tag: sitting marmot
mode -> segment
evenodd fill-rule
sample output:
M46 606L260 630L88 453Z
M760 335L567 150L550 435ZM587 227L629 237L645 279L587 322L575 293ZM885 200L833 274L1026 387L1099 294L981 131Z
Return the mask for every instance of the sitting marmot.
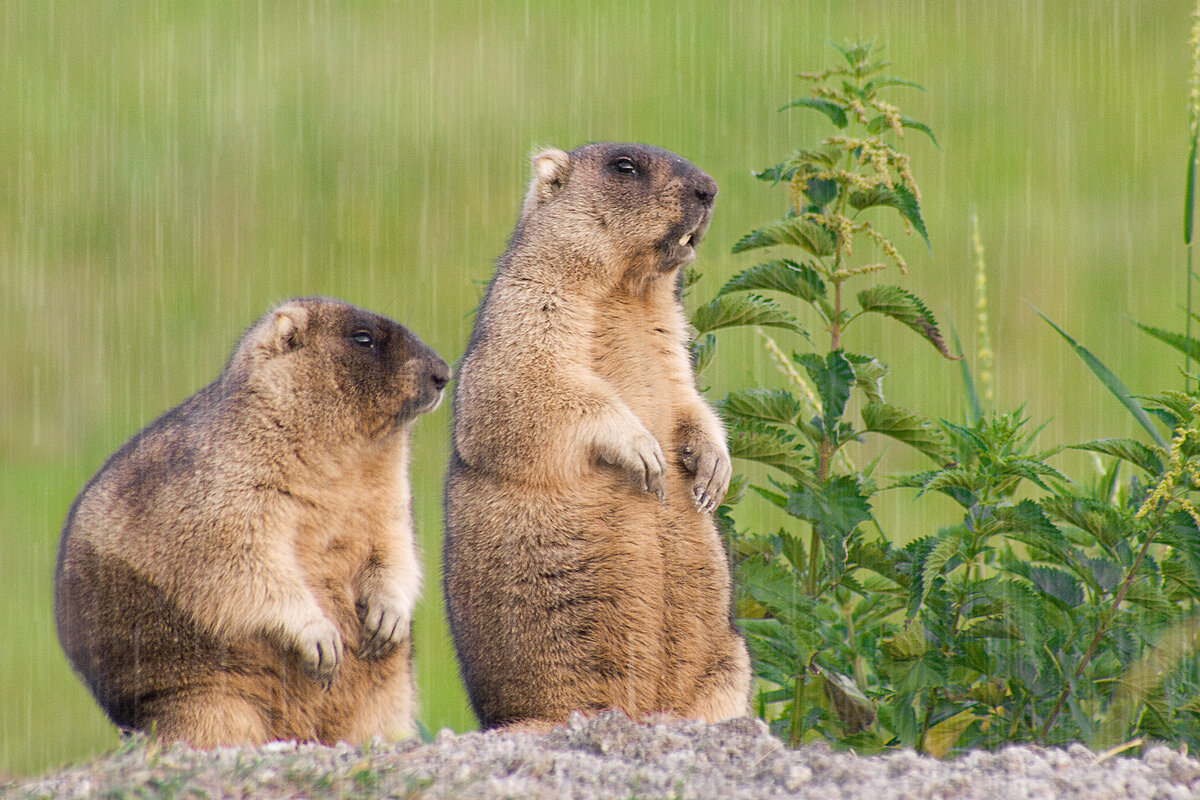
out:
M655 712L712 721L748 713L750 672L747 649L731 618L731 582L726 553L711 514L729 486L731 467L721 424L696 390L687 349L687 325L678 295L679 276L709 222L717 185L707 174L674 153L645 145L601 143L566 152L551 149L533 158L535 173L516 227L480 308L455 386L453 449L445 491L444 588L450 624L470 700L482 725L543 729L564 721L572 710L621 709L637 720Z
M412 529L407 462L409 431L416 417L437 407L450 374L446 363L402 325L350 305L322 298L288 301L264 316L245 334L219 378L142 430L109 459L74 501L63 528L55 579L55 610L59 636L68 657L111 720L121 728L148 730L201 747L282 739L361 742L373 735L402 736L414 732L410 623L421 576Z

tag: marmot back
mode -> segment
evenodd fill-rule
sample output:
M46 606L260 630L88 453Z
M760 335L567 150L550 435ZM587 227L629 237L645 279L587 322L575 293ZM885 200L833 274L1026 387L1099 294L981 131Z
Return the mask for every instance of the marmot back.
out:
M728 487L731 468L720 422L696 390L687 352L687 323L677 295L680 268L691 260L709 221L717 187L709 176L673 152L641 145L604 143L534 156L534 176L513 235L481 305L455 386L453 447L445 491L444 587L451 630L472 704L483 726L545 727L563 721L572 710L622 709L635 718L659 712L712 721L749 712L749 658L731 617L730 578L726 553L711 515Z
M114 723L123 728L148 730L201 747L279 739L359 742L374 734L402 736L414 731L409 626L421 579L412 530L407 462L409 431L417 416L435 408L450 374L444 361L402 325L338 301L312 298L286 302L265 315L244 335L219 378L142 430L110 457L75 500L64 525L55 577L55 611L60 640L72 664Z

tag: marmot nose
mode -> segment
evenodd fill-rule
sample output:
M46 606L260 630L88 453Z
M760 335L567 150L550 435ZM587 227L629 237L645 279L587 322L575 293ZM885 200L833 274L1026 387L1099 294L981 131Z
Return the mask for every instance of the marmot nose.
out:
M443 361L438 360L432 368L430 374L430 380L437 391L442 391L448 383L450 376L450 371L448 365Z

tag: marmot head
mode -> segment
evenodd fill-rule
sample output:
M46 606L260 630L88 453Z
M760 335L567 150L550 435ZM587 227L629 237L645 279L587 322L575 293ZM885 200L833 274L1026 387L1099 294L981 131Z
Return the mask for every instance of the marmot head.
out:
M377 437L407 427L406 423L438 406L451 373L446 362L409 330L390 319L343 302L321 298L303 298L284 302L263 316L244 335L223 376L265 401L277 424L285 427L302 426L316 435Z
M687 160L665 149L640 144L594 143L566 152L550 148L533 156L534 177L522 206L522 226L534 225L545 231L540 221L549 221L554 234L588 257L617 269L623 275L640 272L646 277L675 270L695 258L695 248L709 224L717 188L715 180Z

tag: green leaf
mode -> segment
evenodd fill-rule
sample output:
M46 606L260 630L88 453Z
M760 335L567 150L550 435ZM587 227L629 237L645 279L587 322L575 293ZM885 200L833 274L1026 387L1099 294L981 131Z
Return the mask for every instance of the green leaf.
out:
M1064 571L1050 567L1038 565L1030 567L1029 578L1036 588L1066 610L1072 609L1082 604L1084 599L1083 591L1077 579Z
M822 403L822 420L825 432L830 433L834 431L845 410L855 378L854 368L841 350L836 350L828 353L824 360L816 353L807 353L794 357L805 368L813 382Z
M1190 423L1193 416L1191 408L1196 401L1195 397L1184 392L1172 391L1165 391L1156 395L1140 398L1146 402L1146 410L1155 414L1167 424L1173 427Z
M870 402L883 402L882 385L882 379L887 373L887 367L874 357L846 352L845 356L852 365L855 373L855 384L867 397Z
M783 244L797 246L815 256L822 257L832 255L834 251L834 240L829 231L811 220L798 217L789 217L769 223L748 234L736 243L732 249L735 254L753 249Z
M858 482L853 476L836 476L817 486L802 486L788 495L786 510L789 514L812 523L836 571L839 575L846 558L845 539L858 525L871 519L872 513L869 501L862 493Z
M1135 440L1118 438L1105 438L1070 446L1068 448L1104 454L1128 461L1153 476L1159 475L1163 470L1160 454L1153 449L1142 443Z
M917 130L923 133L929 137L934 145L940 149L940 145L930 128L923 123L905 116L900 116L900 122L902 127ZM872 119L868 124L868 132L874 135L879 133L888 127L884 116L880 115Z
M944 758L974 721L985 719L968 710L964 710L930 727L925 736L923 753L938 759Z
M785 390L750 389L737 391L728 393L718 406L722 416L728 420L740 420L759 421L789 425L794 423L798 415L805 410L805 406L789 392Z
M818 111L828 117L837 128L842 129L848 125L849 120L843 108L839 105L828 100L817 98L800 98L782 106L779 111L797 107L807 108Z
M1134 323L1143 331L1179 351L1194 361L1200 359L1200 340L1181 334L1159 328L1149 326L1138 323Z
M727 327L746 326L759 326L780 328L797 333L808 339L808 334L792 314L773 301L756 295L742 296L721 296L695 310L690 321L700 334Z
M923 453L936 461L945 461L949 456L949 448L940 430L926 419L910 411L881 402L873 402L863 407L861 414L865 430L885 435L904 443Z
M808 264L803 265L789 259L780 259L766 262L746 269L729 280L718 293L719 296L738 291L751 290L779 291L811 303L826 297L826 288L818 273Z
M1192 136L1189 154L1189 160L1186 175L1184 220L1184 236L1185 244L1191 245L1194 222L1194 207L1195 203L1197 147L1200 136L1200 127L1197 127Z
M811 177L806 180L804 193L816 208L822 208L838 197L838 183L831 179L823 179Z
M959 527L951 527L939 531L935 545L930 549L921 562L921 583L922 589L919 599L918 607L925 603L936 579L942 576L947 565L958 552L963 539L964 530ZM910 619L915 610L910 605Z
M1058 561L1068 564L1072 557L1072 550L1070 544L1062 533L1047 516L1041 507L1031 500L1026 499L1013 506L1002 506L995 508L993 512L997 520L1003 524L1005 534L1009 537L1054 555Z
M895 319L915 331L932 344L945 357L949 359L962 358L951 355L937 325L936 319L919 298L900 287L884 285L876 285L858 293L857 298L863 312L879 313Z
M1162 450L1167 451L1168 445L1157 431L1143 407L1133 399L1123 383L1087 349L1080 345L1061 328L1035 307L1031 306L1038 315L1060 334L1101 382L1129 411Z
M1089 534L1098 542L1107 547L1112 547L1119 541L1124 541L1133 534L1132 522L1126 518L1111 504L1094 500L1090 498L1057 495L1041 499L1040 505L1049 514Z
M963 356L963 351L956 331L952 325L951 331L956 353L957 353L960 367L960 375L967 401L968 407L967 419L971 425L977 424L983 416L983 411L974 379L967 360Z
M728 446L731 457L750 460L780 468L799 469L803 458L803 450L795 443L793 435L769 425L744 423L738 425L728 432Z
M857 210L880 206L895 208L913 227L921 235L928 247L930 247L930 240L920 212L919 203L915 195L904 185L898 184L890 188L881 184L869 190L863 190L852 193L847 200Z
M873 79L864 84L863 90L869 94L880 89L894 86L898 86L917 89L925 92L925 88L919 84L908 80L888 76Z
M764 169L753 173L756 178L760 180L767 181L777 184L782 181L790 181L794 175L797 169L797 165L792 161L788 161Z
M925 635L923 626L918 622L912 622L904 625L890 636L883 638L880 642L880 647L889 658L899 661L913 659L925 653L930 647Z
M852 734L866 729L875 721L876 715L875 705L867 698L852 679L840 673L828 669L814 662L813 667L817 672L825 695L842 725L845 734Z
M690 355L694 372L699 374L707 367L715 353L716 343L716 337L711 334L706 334L695 337L690 346Z

